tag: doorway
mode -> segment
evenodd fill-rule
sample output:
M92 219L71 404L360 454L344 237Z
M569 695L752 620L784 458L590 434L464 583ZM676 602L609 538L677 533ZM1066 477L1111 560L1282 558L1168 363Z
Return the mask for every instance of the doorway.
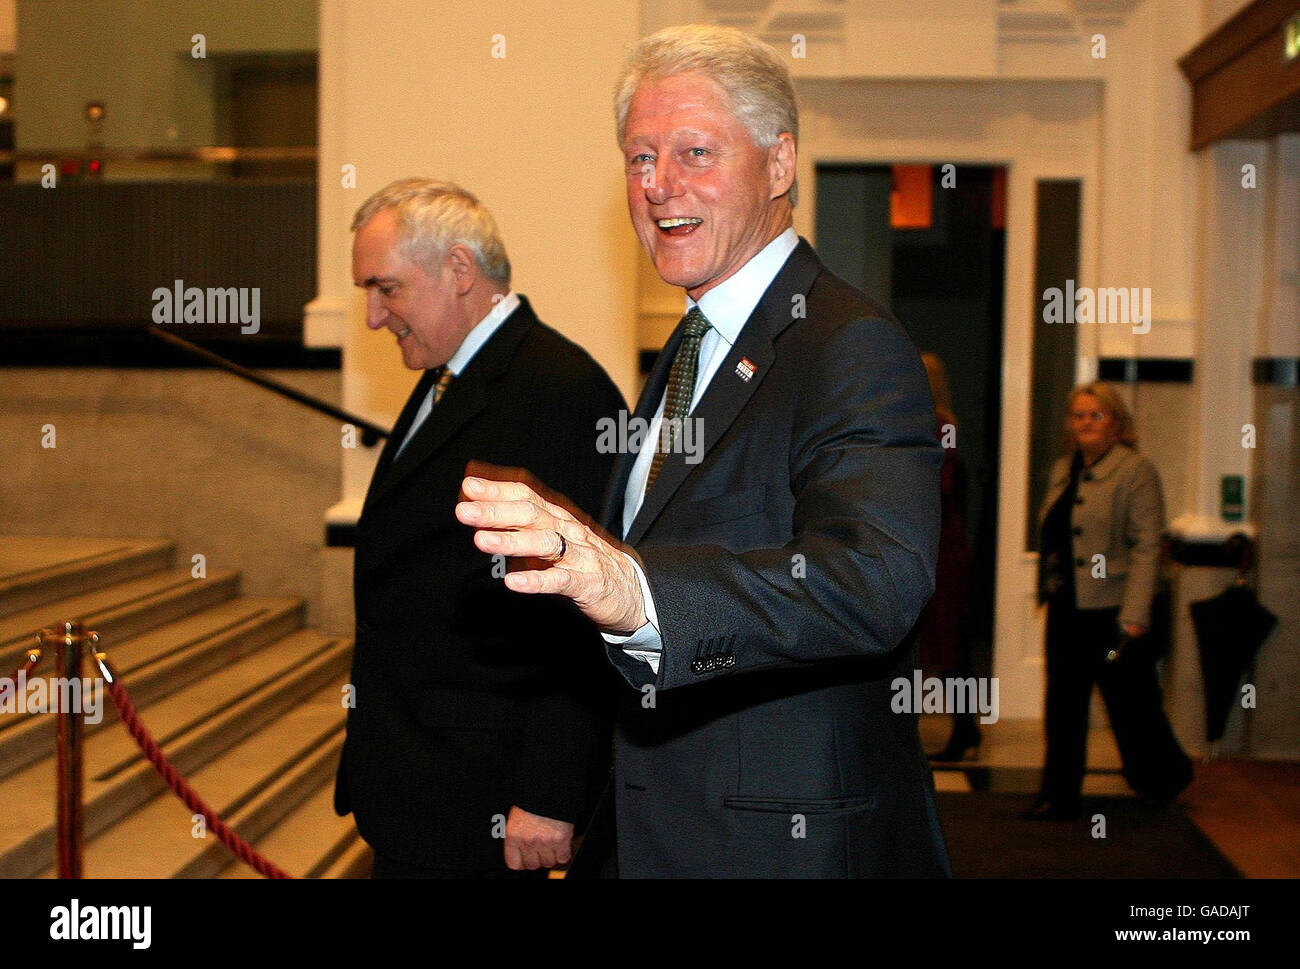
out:
M892 309L920 351L936 353L947 369L957 423L957 446L963 470L957 498L964 515L971 552L969 638L975 675L991 675L998 546L998 495L1001 460L1003 325L1006 246L1006 168L1000 165L863 165L827 163L816 167L816 234L818 254L833 272Z

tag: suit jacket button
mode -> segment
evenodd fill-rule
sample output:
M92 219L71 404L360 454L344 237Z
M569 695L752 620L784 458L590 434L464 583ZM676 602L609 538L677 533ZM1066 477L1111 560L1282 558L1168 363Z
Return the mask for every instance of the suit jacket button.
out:
M1085 560L1078 556L1075 560L1076 567L1085 567Z
M1085 499L1080 496L1075 498L1075 505L1082 505Z
M370 624L362 620L357 620L356 629L357 634L368 634L372 628Z
M1073 534L1077 536L1082 534L1083 530L1082 526L1075 526L1072 530Z
M1082 477L1084 481L1090 482L1095 479L1091 472L1085 472Z

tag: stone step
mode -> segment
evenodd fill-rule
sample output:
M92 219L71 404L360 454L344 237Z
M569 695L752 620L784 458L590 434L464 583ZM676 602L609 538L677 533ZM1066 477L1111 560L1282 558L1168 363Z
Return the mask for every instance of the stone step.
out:
M100 634L104 643L111 645L204 608L232 598L237 594L239 574L232 571L217 571L204 579L193 579L188 571L165 571L22 610L0 619L0 676L9 676L25 659L26 650L35 643L40 629L68 620L81 620ZM42 666L56 663L51 649L51 655L41 657Z
M351 841L346 849L316 874L308 876L326 880L331 879L366 879L370 877L373 861L373 852L369 845L358 835Z
M339 717L328 737L315 738L302 750L288 769L273 777L273 781L258 792L232 816L229 823L271 863L293 875L301 859L286 859L278 855L267 835L299 806L318 792L332 789L343 744L344 717ZM177 871L174 878L213 878L230 864L244 865L213 838L203 855ZM315 830L306 846L308 857L329 851L332 846L324 830ZM338 715L344 712L340 700L340 684L333 684L327 701ZM355 828L349 816L342 828Z
M300 600L277 598L239 597L114 644L102 643L138 708L142 708L237 659L300 628L304 609ZM0 779L48 755L54 749L56 718L48 713L0 713ZM87 736L117 724L116 708L105 694L100 702L101 722L83 726ZM37 672L52 676L53 660L43 661ZM98 668L88 663L83 676L98 677Z
M350 819L334 816L331 793L347 716L340 702L353 644L301 628L304 606L295 599L238 596L238 574L218 571L198 581L185 569L169 569L175 550L169 542L122 539L0 537L0 678L19 668L40 629L79 619L95 630L147 727L200 796L273 863L300 877L366 877L372 855ZM194 838L192 812L167 788L122 726L109 696L99 695L100 724L85 724L84 872L87 877L260 877L208 833ZM0 712L0 877L54 876L55 715ZM47 688L56 671L51 648L35 673ZM98 680L98 669L88 660L81 675Z
M269 831L256 840L255 847L265 857L293 876L300 878L321 878L322 874L337 868L361 841L351 815L340 817L333 810L334 773L337 765L337 750L328 774L318 786L296 805ZM216 877L225 878L261 878L255 870L227 853L228 862Z
M330 684L342 685L349 669L352 644L306 628L232 663L227 667L141 709L141 718L178 771L187 777ZM165 790L165 785L124 729L95 733L85 745L84 831L89 840ZM47 868L55 846L55 779L52 757L0 780L0 803L5 805L3 826L0 830L0 877L30 877Z
M316 789L332 785L342 743L346 712L340 703L342 678L327 684L272 722L236 744L186 778L199 796L243 838L261 850L260 839ZM84 853L85 877L212 877L231 864L247 868L207 829L205 838L196 837L192 811L169 788L87 843ZM333 846L319 837L313 842L317 855L327 853ZM268 860L283 867L284 862L270 854ZM45 874L53 875L53 863Z
M91 539L6 536L0 539L0 617L36 607L43 603L65 599L102 587L169 568L175 547L168 542L121 539Z

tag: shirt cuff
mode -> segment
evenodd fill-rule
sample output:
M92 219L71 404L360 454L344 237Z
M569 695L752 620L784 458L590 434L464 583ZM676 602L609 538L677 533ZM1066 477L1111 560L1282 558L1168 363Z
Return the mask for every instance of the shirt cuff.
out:
M641 592L647 622L629 635L620 635L602 632L603 637L608 644L621 647L627 655L646 662L657 676L663 645L658 625L657 613L644 572L634 558L623 553L627 557L635 572Z

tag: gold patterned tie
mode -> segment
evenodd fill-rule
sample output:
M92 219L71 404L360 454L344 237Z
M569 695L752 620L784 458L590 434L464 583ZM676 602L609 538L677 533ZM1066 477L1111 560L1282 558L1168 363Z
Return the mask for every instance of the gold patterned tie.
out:
M682 432L682 424L689 412L698 372L699 353L703 337L712 326L697 305L691 308L679 323L684 333L671 367L661 428L646 485L647 494L657 478L667 453L678 445Z
M440 372L437 378L433 395L433 405L436 406L456 375L445 365L442 367L438 368Z

